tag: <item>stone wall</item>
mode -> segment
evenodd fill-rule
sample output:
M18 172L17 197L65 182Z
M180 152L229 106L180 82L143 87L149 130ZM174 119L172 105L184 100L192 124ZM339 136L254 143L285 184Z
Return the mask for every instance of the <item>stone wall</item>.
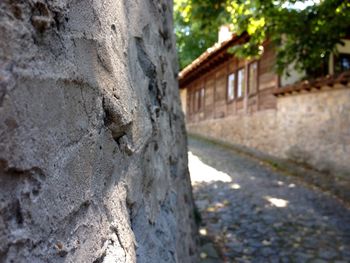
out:
M345 86L338 84L331 89L324 86L321 90L298 93L277 97L277 109L264 110L249 114L244 114L194 123L187 124L190 133L196 134L256 150L276 157L294 162L321 172L328 176L329 184L333 184L335 180L345 180L350 187L350 164L349 160L350 152L350 85Z
M274 132L276 128L276 110L266 110L257 112L256 113L247 115L242 113L237 115L195 123L187 123L188 132L212 138L216 138L226 142L242 145L262 151L272 153L276 148L276 141L274 137L275 133Z
M277 119L278 127L277 146L278 150L274 154L282 154L282 157L290 159L311 166L322 172L331 173L350 176L350 161L349 163L350 152L350 89L343 89L340 84L338 89L326 89L313 93L304 93L297 95L279 97L277 101Z
M185 132L177 85L177 66L172 25L172 0L154 0L120 1L107 0L19 1L5 0L0 2L0 262L193 262L196 255L191 188L187 168L187 154Z

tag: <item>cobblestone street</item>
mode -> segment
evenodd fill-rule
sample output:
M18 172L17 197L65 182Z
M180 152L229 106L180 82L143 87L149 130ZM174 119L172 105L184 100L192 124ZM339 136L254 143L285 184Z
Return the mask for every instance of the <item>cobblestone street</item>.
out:
M201 254L202 262L313 262L317 263L328 262L350 262L350 210L343 205L340 201L318 190L304 184L295 178L283 175L278 172L254 159L238 154L230 149L200 140L189 138L189 164L194 193L195 201L202 218L200 233L203 240L211 240L219 251L219 257L210 247L203 250Z

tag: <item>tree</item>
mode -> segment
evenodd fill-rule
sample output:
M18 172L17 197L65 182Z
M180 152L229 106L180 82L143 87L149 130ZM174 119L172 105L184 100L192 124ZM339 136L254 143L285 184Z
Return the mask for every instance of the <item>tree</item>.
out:
M306 71L309 76L316 76L319 72L319 68L328 58L330 53L336 52L335 48L337 44L342 44L341 39L349 35L350 31L350 2L342 0L241 0L228 0L220 3L225 6L225 10L229 13L233 31L239 34L247 32L249 36L249 41L232 49L236 56L243 57L257 57L261 54L263 42L268 38L275 44L277 57L276 66L276 71L279 75L285 72L288 66L293 64L297 70ZM197 9L198 1L193 1L190 13ZM215 1L204 1L208 4L215 5Z
M219 26L228 22L231 17L226 9L226 0L174 0L174 10L175 30L177 41L177 48L179 59L179 63L181 69L192 62L196 58L217 41L217 33Z
M289 65L293 64L297 70L303 71L307 72L309 76L314 77L318 75L320 66L325 63L331 53L335 51L336 44L342 44L341 39L349 35L350 23L350 2L342 0L307 1L283 0L278 1L274 0L252 0L248 1L228 1L227 9L231 13L233 28L237 33L247 32L251 39L246 43L237 47L233 50L237 55L242 57L259 56L262 44L268 37L275 44L277 55L276 69L277 73L282 74Z

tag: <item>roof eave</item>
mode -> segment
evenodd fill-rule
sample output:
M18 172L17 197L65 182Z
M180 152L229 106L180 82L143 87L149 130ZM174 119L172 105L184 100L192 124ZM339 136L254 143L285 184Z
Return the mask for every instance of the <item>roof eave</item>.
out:
M217 47L214 46L208 49L190 64L186 67L179 73L179 77L178 77L180 85L180 88L184 88L182 84L187 81L187 79L191 77L192 74L201 69L207 62L209 60L214 57L221 52L226 52L229 47L241 40L246 38L248 34L242 34L240 35L232 35L232 37L226 41L222 43Z

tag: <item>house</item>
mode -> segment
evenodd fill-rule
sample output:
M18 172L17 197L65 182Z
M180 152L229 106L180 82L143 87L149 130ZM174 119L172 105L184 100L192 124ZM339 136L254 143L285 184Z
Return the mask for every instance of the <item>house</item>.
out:
M274 72L275 54L273 45L268 40L264 43L262 56L258 59L246 60L238 58L228 52L229 48L247 40L247 35L231 35L210 48L179 73L179 81L181 98L186 118L187 129L190 134L194 134L229 143L255 152L290 161L309 167L328 175L327 180L331 179L336 181L340 178L346 178L347 183L340 186L350 188L350 73L350 40L345 40L345 46L338 46L339 55L330 57L327 75L313 81L300 81L305 75L292 70L290 77L284 76L280 77Z

